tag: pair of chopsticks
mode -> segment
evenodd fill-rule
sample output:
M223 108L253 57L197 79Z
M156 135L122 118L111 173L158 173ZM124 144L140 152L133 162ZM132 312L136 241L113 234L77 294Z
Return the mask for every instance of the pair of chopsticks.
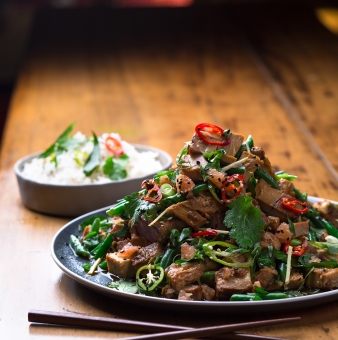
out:
M124 340L144 340L148 339L175 340L196 337L208 337L208 339L222 339L247 340L252 339L277 340L281 340L280 338L234 333L232 332L263 326L270 326L300 320L300 317L283 318L240 323L210 327L196 328L182 327L180 326L127 320L88 316L76 314L52 312L36 310L30 310L28 314L28 321L31 322L47 324L89 328L111 330L115 330L131 332L150 333L138 336L124 338Z

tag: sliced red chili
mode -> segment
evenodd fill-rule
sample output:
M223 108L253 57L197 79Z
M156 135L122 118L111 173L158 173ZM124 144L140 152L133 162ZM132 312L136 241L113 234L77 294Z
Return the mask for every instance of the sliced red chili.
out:
M284 197L281 199L281 203L284 208L298 214L305 214L309 209L308 203L306 202L301 201L293 197L289 196L288 197Z
M106 148L116 156L119 156L123 154L124 152L121 142L117 139L111 136L108 136L105 141L105 144Z
M145 195L140 197L142 199L147 201L156 203L162 199L162 193L160 189L154 180L150 179L142 182L141 187L147 191Z
M214 230L204 230L206 231L201 231L194 233L190 235L191 237L208 236L213 236L218 235L218 232Z
M196 126L195 129L196 134L205 142L212 145L216 145L225 146L230 144L231 143L231 139L230 138L231 134L230 130L224 130L221 128L215 125L207 123L201 123Z
M228 177L224 182L221 190L221 194L223 202L228 203L230 202L239 196L244 186L244 178L242 175L238 174L234 174L234 175Z
M302 244L293 247L292 255L299 256L305 255L304 254L308 245L308 242L306 238L304 236L302 239ZM288 251L289 245L290 247L290 242L288 242L284 244L284 248L283 249L286 254Z

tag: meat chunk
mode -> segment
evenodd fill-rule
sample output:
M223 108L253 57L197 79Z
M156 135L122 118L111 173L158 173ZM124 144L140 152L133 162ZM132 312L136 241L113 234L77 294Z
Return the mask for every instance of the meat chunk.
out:
M181 159L181 163L179 166L180 173L187 176L193 180L194 182L203 181L203 178L200 172L200 168L206 166L208 162L207 161L202 154L192 154L188 153Z
M284 287L287 289L294 290L298 289L301 284L303 283L304 279L303 274L298 271L299 270L292 269L290 275L290 279L289 283Z
M241 160L242 159L247 157L248 159L244 164L245 168L244 177L245 183L248 183L251 178L253 177L253 173L261 166L264 164L263 161L261 161L259 157L246 151L244 151L241 156Z
M295 235L295 237L298 237L307 236L309 232L309 220L305 221L303 221L294 223Z
M280 223L280 219L278 217L272 216L267 216L266 230L271 232L274 233L276 232L278 227L279 227Z
M215 169L209 169L207 172L207 179L214 184L217 188L221 189L224 181L225 179L225 174L222 172L220 172Z
M258 146L259 147L255 147L251 148L250 152L255 155L256 155L263 161L263 165L261 167L264 171L274 178L275 176L275 172L271 165L271 163L267 156L266 156L265 152L263 148Z
M278 239L280 242L281 243L285 243L289 242L292 238L293 237L293 233L290 230L289 224L282 222L278 227L275 234Z
M287 210L282 206L281 199L284 197L289 197L280 190L273 188L264 180L260 179L256 186L256 199L260 206L263 212L271 216L275 216L280 218L281 222L287 222L288 218L292 220L297 216L293 211Z
M166 267L165 273L169 281L169 283L176 291L180 291L184 287L189 284L197 282L203 274L200 264L196 263L189 263L180 265L173 263L167 268Z
M213 145L206 143L196 134L194 134L192 138L192 142L190 145L189 149L189 153L194 154L194 153L201 154L208 152L211 152L217 150L221 148L225 149L226 152L224 161L227 162L227 156L235 156L237 152L241 146L244 140L244 136L240 134L234 133L233 132L230 138L231 142L228 145L224 146Z
M117 251L113 253L109 253L106 255L106 259L108 267L108 272L121 278L129 278L134 277L136 273L136 269L132 265L131 259L120 257Z
M338 288L338 268L315 268L313 272L308 276L305 283L307 287L317 289L328 290L332 290Z
M196 252L196 248L194 246L190 245L186 242L184 242L181 246L181 258L189 260L193 258Z
M192 209L187 206L186 206L185 202L181 202L176 204L175 204L168 208L167 213L172 214L173 214L179 219L183 221L191 227L194 228L198 228L202 226L207 223L207 219L195 210Z
M191 191L195 186L195 184L191 178L185 175L180 174L182 175L176 175L176 189L177 193L185 193Z
M279 180L279 184L278 182L281 191L290 196L294 195L293 194L294 186L293 182L290 181L282 178L282 179Z
M269 233L271 232L265 231L267 232L264 232L260 241L260 244L263 250L266 250L268 246L271 246L280 251L281 243L275 234Z
M216 201L209 192L202 192L196 196L192 195L188 195L187 200L183 202L185 206L193 210L195 210L202 214L202 216L206 217L208 219L214 214L218 212L221 212L225 210L225 206L222 204Z
M142 218L134 224L137 232L140 236L145 238L151 243L158 242L162 244L166 243L169 236L171 232L171 230L176 229L180 231L187 225L181 220L173 218L167 219L163 219L156 223L150 227L149 226L150 221L147 221L143 218Z
M250 275L250 270L245 268L235 268L223 267L215 273L216 293L216 298L220 300L226 299L231 295L237 293L244 293L252 291L253 286Z
M160 243L156 242L144 247L140 248L137 254L131 260L133 266L138 269L142 266L147 264L153 262L157 256L163 253L163 247Z
M184 287L184 288L179 291L178 300L191 300L198 301L202 300L202 290L200 286L198 285L193 285L191 284Z
M224 211L225 207L224 205L214 200L214 199L209 192L203 192L196 196L192 195L188 195L187 200L173 205L167 210L167 214L174 214L178 218L182 220L186 223L193 228L198 228L206 224L213 215L218 212Z
M254 277L254 281L259 281L261 285L261 287L268 291L270 291L277 290L281 288L283 284L282 282L278 280L278 273L274 266L273 268L272 266L270 267L264 267L260 269L255 273Z
M202 292L202 296L204 300L211 301L214 299L216 294L215 289L212 288L206 284L202 284L201 286Z

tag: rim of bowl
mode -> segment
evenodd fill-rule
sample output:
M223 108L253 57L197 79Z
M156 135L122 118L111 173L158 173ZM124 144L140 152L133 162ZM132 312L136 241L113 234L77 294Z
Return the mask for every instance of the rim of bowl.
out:
M23 175L20 169L25 163L36 157L42 153L42 151L33 153L19 159L14 165L14 170L16 175L21 178L28 182L29 182L43 186L60 187L68 187L66 188L75 187L91 187L96 186L111 185L119 183L127 182L144 178L154 175L159 172L169 168L172 164L172 158L166 151L153 147L145 145L138 144L134 144L130 143L132 145L136 148L147 149L147 151L151 151L156 152L160 155L165 156L165 162L162 166L161 170L154 172L150 172L149 175L145 175L132 178L124 179L108 182L102 183L80 184L60 184L39 182L31 179Z

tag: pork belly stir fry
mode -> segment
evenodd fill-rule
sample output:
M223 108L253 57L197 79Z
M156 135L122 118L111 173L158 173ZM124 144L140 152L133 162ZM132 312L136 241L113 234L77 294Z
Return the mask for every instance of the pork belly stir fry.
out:
M170 299L189 300L220 300L243 301L290 298L338 288L338 252L337 207L327 201L312 205L307 200L307 195L300 192L293 184L296 177L283 171L275 172L263 148L254 145L253 139L207 123L196 125L192 138L179 153L174 168L159 173L153 178L143 182L140 191L132 193L120 200L106 212L108 216L96 216L80 224L83 231L81 237L71 236L71 244L77 255L89 259L84 268L91 275L106 271L112 278L111 288Z

